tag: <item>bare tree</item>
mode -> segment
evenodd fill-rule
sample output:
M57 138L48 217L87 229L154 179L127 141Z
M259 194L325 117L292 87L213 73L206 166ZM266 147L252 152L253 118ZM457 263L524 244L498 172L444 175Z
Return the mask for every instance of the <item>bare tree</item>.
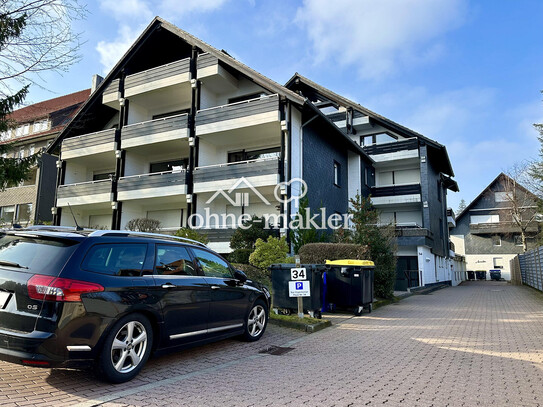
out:
M527 252L527 237L532 236L538 232L540 216L538 209L538 203L540 200L537 195L533 193L523 185L529 187L534 185L534 180L529 174L530 163L522 163L514 166L502 177L501 181L503 188L503 200L505 204L500 211L501 216L511 222L514 231L520 234L523 251Z
M72 27L73 23L85 17L87 11L85 6L78 0L0 0L0 96L5 97L14 93L13 88L16 82L26 85L30 83L39 85L41 81L40 74L46 71L65 72L69 67L80 59L78 52L81 45L81 34L74 31Z

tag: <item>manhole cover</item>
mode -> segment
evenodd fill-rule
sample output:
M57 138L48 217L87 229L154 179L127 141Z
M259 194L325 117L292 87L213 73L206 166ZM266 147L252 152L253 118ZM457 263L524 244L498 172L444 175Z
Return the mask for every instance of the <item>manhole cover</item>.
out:
M260 351L259 353L264 354L276 355L277 356L283 355L293 350L295 348L285 347L274 346L270 346Z

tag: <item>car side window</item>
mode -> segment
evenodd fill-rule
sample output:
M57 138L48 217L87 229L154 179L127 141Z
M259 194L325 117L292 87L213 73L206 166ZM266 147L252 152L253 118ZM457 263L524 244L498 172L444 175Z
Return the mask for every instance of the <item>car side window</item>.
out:
M113 243L109 244L97 244L91 247L83 260L82 267L85 270L102 274L122 276L139 276L143 267L145 261L147 249L147 244L129 243Z
M232 273L229 266L227 262L216 255L204 250L194 248L192 249L205 276L210 277L233 278Z
M168 245L157 244L156 247L156 253L155 268L158 275L196 275L196 273L193 262L186 248L182 246Z

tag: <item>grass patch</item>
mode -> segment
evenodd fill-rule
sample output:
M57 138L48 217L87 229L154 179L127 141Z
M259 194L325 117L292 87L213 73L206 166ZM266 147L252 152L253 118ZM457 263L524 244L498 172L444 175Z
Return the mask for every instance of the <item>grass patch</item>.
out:
M278 321L283 321L297 323L303 323L309 325L327 321L328 320L322 319L318 319L304 316L304 319L300 318L296 315L280 315L276 314L272 311L270 314L270 319L272 319Z

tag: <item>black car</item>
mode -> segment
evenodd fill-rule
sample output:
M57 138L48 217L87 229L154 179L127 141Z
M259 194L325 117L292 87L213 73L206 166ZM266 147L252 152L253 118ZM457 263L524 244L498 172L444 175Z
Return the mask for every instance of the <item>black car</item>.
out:
M266 288L255 282L249 281L244 273L233 268L228 262L201 243L169 236L123 231L81 231L36 227L24 230L4 232L0 235L0 360L32 366L51 367L78 367L93 364L99 377L117 383L132 379L139 373L151 353L238 336L248 341L256 341L263 335L267 325L270 295Z

